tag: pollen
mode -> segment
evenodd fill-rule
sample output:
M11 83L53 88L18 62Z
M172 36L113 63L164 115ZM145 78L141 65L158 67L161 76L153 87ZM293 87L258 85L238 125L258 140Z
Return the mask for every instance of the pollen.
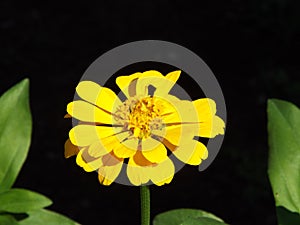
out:
M162 120L160 116L161 109L159 104L156 104L156 98L151 96L140 98L136 97L132 97L126 100L123 104L119 106L114 114L115 119L119 125L122 125L124 130L129 130L132 134L132 136L139 139L143 139L148 138L151 134L151 130L161 130L164 126Z

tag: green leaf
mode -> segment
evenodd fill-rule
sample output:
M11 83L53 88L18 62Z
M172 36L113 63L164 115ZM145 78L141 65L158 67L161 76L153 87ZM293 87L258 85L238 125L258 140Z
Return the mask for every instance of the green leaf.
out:
M29 213L29 217L23 220L19 221L19 224L22 225L67 225L79 225L79 224L66 217L63 216L57 213L55 213L51 211L42 209L43 210L39 210L33 211Z
M300 110L294 105L285 101L273 99L268 101L268 106L267 110L268 114L268 122L269 144L270 151L269 152L269 159L268 172L276 204L276 206L281 206L287 209L288 211L300 214Z
M0 98L0 172L0 192L7 190L12 186L27 156L30 143L32 126L29 104L29 80L25 79L4 93Z
M18 223L12 216L8 215L0 215L0 225L19 225Z
M223 220L210 213L201 210L193 209L176 209L169 211L165 212L158 215L154 218L153 225L206 225L224 225L227 224L223 222Z
M201 218L192 218L187 220L180 224L181 225L227 225L223 222L221 222L217 220L211 218L207 218L203 217Z
M28 190L22 189L11 189L11 190L4 192L0 194L0 211L8 212L13 213L25 213L33 210L40 209L44 207L46 207L52 204L51 200L46 197L42 195Z

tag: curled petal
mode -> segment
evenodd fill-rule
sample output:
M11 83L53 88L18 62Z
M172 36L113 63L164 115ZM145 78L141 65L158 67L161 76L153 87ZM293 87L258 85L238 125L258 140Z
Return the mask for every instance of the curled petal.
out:
M128 76L120 76L116 78L116 83L120 89L125 95L128 98L132 97L136 95L136 84L137 78L141 76L143 74L139 72Z
M163 79L165 79L163 75L159 72L154 70L150 70L150 71L143 72L138 78L137 80L136 87L136 95L139 96L147 96L148 94L148 88L150 85L155 87L156 88L160 82L162 82Z

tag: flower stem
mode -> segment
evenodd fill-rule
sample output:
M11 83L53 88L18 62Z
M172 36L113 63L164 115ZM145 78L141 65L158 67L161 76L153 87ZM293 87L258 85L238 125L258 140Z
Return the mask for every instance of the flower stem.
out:
M140 186L140 190L141 206L141 225L150 225L150 191L149 186Z

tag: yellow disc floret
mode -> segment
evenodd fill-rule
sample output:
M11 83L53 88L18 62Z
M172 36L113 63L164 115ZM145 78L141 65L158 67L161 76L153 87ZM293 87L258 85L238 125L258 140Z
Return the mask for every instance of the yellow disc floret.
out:
M151 134L151 130L162 129L163 125L162 124L162 120L160 117L160 107L154 103L157 101L154 97L148 96L143 98L133 97L128 99L121 105L120 105L115 113L115 119L118 123L124 127L124 130L130 130L133 136L137 138L142 139L149 137Z

